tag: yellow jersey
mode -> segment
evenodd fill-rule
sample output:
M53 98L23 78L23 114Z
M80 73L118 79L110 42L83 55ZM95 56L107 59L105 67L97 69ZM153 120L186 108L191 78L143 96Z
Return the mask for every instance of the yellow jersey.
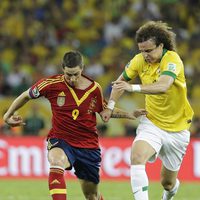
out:
M143 85L151 84L157 81L161 75L168 75L174 78L174 82L170 88L168 89L166 93L162 94L151 95L147 94L145 96L145 106L148 113L147 117L157 126L162 129L171 132L177 132L183 130L189 129L192 119L194 113L191 107L187 98L187 93L186 82L184 72L184 68L183 63L179 56L176 52L164 49L162 57L160 63L152 64L145 62L143 55L140 53L135 56L126 66L123 75L124 79L128 81L133 79L138 75Z

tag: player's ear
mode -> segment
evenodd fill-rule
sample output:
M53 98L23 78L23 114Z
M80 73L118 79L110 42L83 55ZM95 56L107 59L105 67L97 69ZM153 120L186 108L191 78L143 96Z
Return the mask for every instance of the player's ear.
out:
M65 67L64 63L63 62L62 65L61 63L63 70Z

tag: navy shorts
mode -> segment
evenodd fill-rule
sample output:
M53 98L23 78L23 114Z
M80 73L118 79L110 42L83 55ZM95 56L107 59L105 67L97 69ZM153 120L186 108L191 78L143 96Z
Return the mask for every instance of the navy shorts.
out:
M73 147L61 139L52 138L48 140L48 147L47 145L48 150L53 149L51 148L57 147L62 148L65 153L66 154L71 165L71 167L66 169L67 170L71 170L73 166L75 170L75 175L80 179L81 179L93 182L93 183L98 184L99 182L99 173L101 158L101 150L99 149L93 149L81 148Z

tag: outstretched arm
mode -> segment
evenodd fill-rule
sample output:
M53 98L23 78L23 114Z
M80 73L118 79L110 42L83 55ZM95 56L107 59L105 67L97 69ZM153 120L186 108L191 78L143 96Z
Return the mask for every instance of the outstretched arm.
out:
M119 90L119 89L113 87L111 93L110 98L108 102L107 108L103 110L101 116L103 121L105 122L109 121L109 120L112 116L110 115L112 115L115 104L120 97L124 92L123 90ZM117 80L115 81L125 81L122 74L121 74Z
M28 90L24 92L19 96L15 99L7 111L4 115L3 118L6 123L11 126L18 126L26 124L23 121L22 117L18 115L14 115L15 112L24 105L30 100L29 91L30 90Z
M143 85L138 85L134 84L132 85L124 81L120 80L120 81L118 80L114 82L113 83L113 91L114 89L119 91L124 92L125 90L129 92L138 92L138 91L137 87L141 87L140 88L139 92L145 94L161 94L166 92L170 87L173 83L174 82L174 78L170 76L166 75L162 75L157 82L151 84Z
M121 109L115 107L113 110L113 112L111 114L111 118L124 118L134 120L139 117L143 115L146 115L147 113L145 109L136 109L135 111L131 112L127 112ZM106 121L103 115L102 116L103 110L100 114L101 117L104 122L107 122L107 119Z

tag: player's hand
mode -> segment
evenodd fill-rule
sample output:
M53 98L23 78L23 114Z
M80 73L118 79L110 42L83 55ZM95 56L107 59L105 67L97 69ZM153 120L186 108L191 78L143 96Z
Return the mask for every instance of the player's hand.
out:
M126 91L131 92L132 91L132 87L131 84L128 83L124 81L116 81L112 82L112 88L115 89L122 91Z
M12 115L11 117L5 118L4 119L4 120L8 125L13 127L18 126L22 126L26 124L24 123L22 117L18 115Z
M111 117L112 111L113 110L107 108L103 110L100 114L101 118L104 122L108 122Z
M137 109L133 112L133 116L137 118L143 115L147 115L147 111L144 109Z

